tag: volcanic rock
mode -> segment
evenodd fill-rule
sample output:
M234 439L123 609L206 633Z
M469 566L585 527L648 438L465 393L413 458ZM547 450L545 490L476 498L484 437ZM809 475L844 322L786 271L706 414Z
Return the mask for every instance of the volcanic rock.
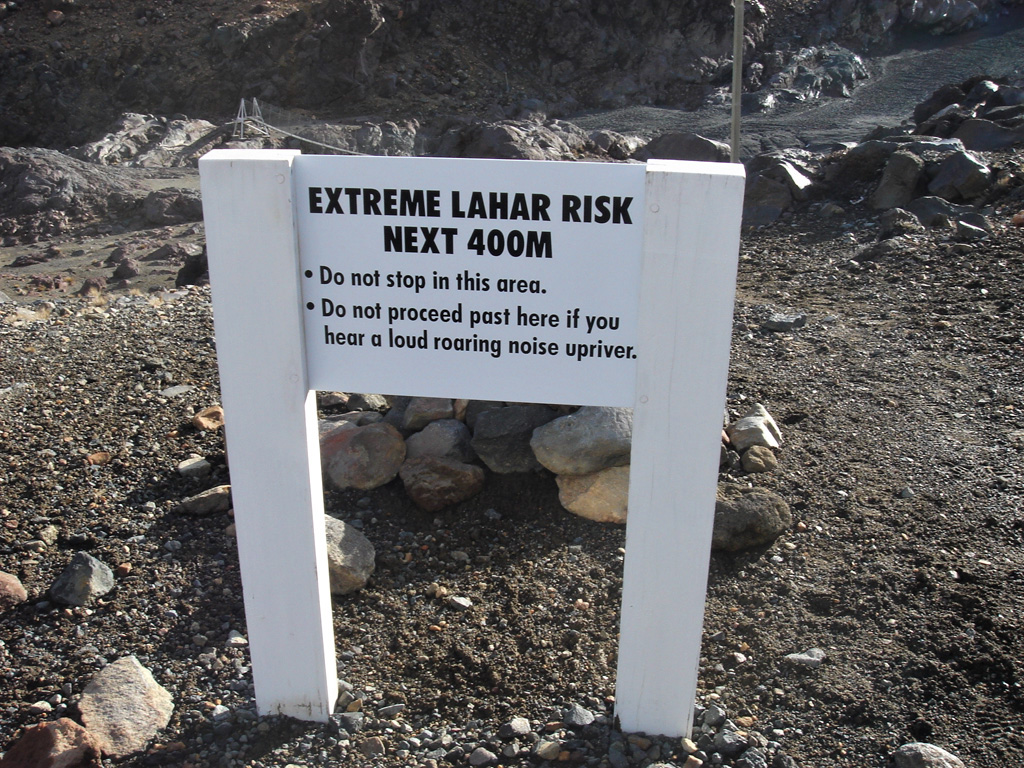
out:
M101 744L95 736L69 718L61 718L55 721L36 724L27 728L19 739L0 759L0 768L101 768Z
M397 429L389 424L382 422L353 428L346 425L338 428L321 437L321 459L325 477L338 489L356 488L366 490L378 487L394 479L406 457L405 443Z
M544 405L518 405L483 411L476 419L472 447L479 457L492 471L503 474L536 470L542 468L530 447L530 440L536 428L554 419L557 415L556 411Z
M628 511L629 466L617 466L586 475L560 475L556 477L559 490L559 500L562 506L569 511L582 517L599 522L608 522L622 524L626 522Z
M557 474L564 475L585 475L615 466L621 466L629 463L631 446L632 410L627 408L585 406L574 413L560 417L536 429L531 437L530 445L537 459L544 467Z
M50 595L53 600L67 605L82 606L92 603L95 599L108 593L114 587L114 576L110 568L104 563L85 552L78 551L72 558L69 564L61 573L50 587Z
M718 488L712 544L713 549L734 552L770 543L792 525L792 517L788 504L776 494L765 489L748 487L732 483L720 483Z
M126 656L108 665L95 675L86 686L79 702L79 710L83 724L96 739L105 755L118 759L143 749L161 728L168 724L174 708L170 693L155 681L150 671L141 665L135 656Z
M484 484L484 472L480 467L462 462L452 458L436 456L422 456L405 460L399 473L407 493L416 505L428 511L435 511L470 498L481 490Z
M375 568L375 548L363 533L341 520L326 515L327 554L331 593L335 595L346 595L363 588L367 583Z

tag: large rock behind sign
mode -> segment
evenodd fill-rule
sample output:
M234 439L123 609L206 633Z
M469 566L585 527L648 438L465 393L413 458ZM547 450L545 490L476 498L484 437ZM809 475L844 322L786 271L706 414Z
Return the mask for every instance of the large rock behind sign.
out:
M530 445L538 461L546 468L559 475L579 475L588 474L612 467L626 465L630 460L632 420L632 410L627 408L598 407L586 406L571 414L556 419L534 430Z
M351 488L369 490L385 484L395 478L406 457L406 447L401 434L390 424L380 422L363 426L342 425L321 437L321 460L324 473L329 482L340 490Z
M480 413L476 420L473 439L471 445L481 460L493 471L502 474L537 470L541 468L529 444L535 429L555 418L558 414L553 409L542 405L522 405L498 408Z

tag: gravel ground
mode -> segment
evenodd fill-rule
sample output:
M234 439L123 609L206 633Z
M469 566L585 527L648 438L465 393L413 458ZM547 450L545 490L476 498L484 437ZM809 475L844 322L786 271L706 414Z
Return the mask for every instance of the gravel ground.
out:
M230 631L246 631L230 516L186 517L173 511L180 499L228 480L221 434L195 431L190 416L218 400L208 289L90 299L61 297L2 306L0 326L0 434L7 449L0 475L0 569L18 575L31 594L28 603L0 614L0 731L9 740L25 725L69 711L90 677L107 662L134 653L174 695L175 715L156 746L123 765L458 765L482 747L510 766L563 760L586 765L638 765L658 759L682 764L689 746L715 752L716 709L698 745L618 734L611 723L623 529L580 520L560 510L551 476L490 476L482 495L435 516L416 510L396 482L370 493L330 493L328 512L361 527L378 549L378 569L366 590L334 602L340 673L364 715L339 715L327 726L255 716L246 648L226 644ZM911 236L905 251L882 262L850 262L859 247L875 238L873 215L847 202L845 215L825 220L814 205L743 240L729 395L733 412L762 401L781 423L785 439L776 473L746 478L787 498L797 518L793 529L764 550L712 557L698 704L720 706L767 758L784 753L801 765L881 766L895 746L914 739L939 743L979 768L1010 764L1024 757L1021 624L1024 599L1021 350L1022 232L1007 225L1009 211L995 214L996 233L988 242L968 246L937 233ZM81 549L122 570L114 590L88 609L48 603L47 589L73 553ZM807 313L808 325L788 334L760 328L772 311ZM213 474L200 480L181 478L175 467L195 453L211 461ZM828 659L815 671L791 665L784 655L821 647ZM474 607L456 612L444 598L468 596ZM530 721L522 735L508 735L517 716ZM597 718L576 726L573 704ZM744 765L720 752L724 765Z

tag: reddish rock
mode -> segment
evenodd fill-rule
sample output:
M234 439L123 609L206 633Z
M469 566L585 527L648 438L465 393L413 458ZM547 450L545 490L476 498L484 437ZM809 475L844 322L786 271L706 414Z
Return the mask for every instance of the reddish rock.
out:
M433 512L470 498L482 489L484 482L484 472L480 467L463 463L453 459L434 456L423 456L407 460L401 468L400 475L406 491L412 500L422 509Z
M26 601L28 596L24 587L16 576L12 574L4 572L0 572L0 611L6 610Z
M399 431L389 424L381 422L353 428L346 425L321 436L321 458L323 471L330 483L340 490L351 488L370 490L390 482L397 474L406 456L406 446Z
M0 761L0 768L100 768L100 746L95 737L75 722L66 717L53 722L43 723L27 728L21 737Z

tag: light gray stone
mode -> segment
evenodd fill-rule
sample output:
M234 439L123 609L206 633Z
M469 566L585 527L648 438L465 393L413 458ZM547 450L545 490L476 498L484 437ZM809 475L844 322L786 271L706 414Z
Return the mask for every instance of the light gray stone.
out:
M525 736L531 732L531 728L529 720L523 717L516 717L500 726L498 733L500 738L507 739Z
M559 501L564 508L573 513L596 522L625 523L628 515L628 506L629 466L619 466L586 475L560 475L555 478L559 489Z
M595 718L594 713L578 704L573 703L562 713L562 721L567 725L574 728L582 728L594 722Z
M760 445L772 448L779 448L783 439L778 426L763 405L757 404L746 414L725 429L734 450L742 452L755 445Z
M168 724L174 708L171 694L155 681L151 673L133 656L127 656L108 665L93 677L84 690L79 703L82 724L98 740L104 754L116 760L144 749L157 733Z
M558 475L584 475L612 467L626 465L630 459L632 420L632 409L586 406L573 413L556 419L534 430L530 445L538 461L546 468Z
M75 552L70 562L50 587L50 596L54 601L68 605L83 606L108 593L114 587L114 576L110 568L104 563L85 552Z
M965 768L965 765L961 759L942 748L929 743L917 742L913 742L903 745L892 754L892 761L895 768Z
M470 765L475 767L480 766L485 766L497 762L498 756L483 747L478 747L469 755L469 761Z
M349 594L365 587L375 568L375 548L368 538L357 529L338 519L329 516L325 518L327 537L327 556L331 593L338 596Z
M776 494L765 489L749 487L732 483L720 483L718 487L712 543L713 549L734 552L766 544L771 542L792 525L792 516L788 504Z
M183 477L192 478L200 478L208 476L212 471L212 466L208 460L202 457L195 456L184 460L178 464L177 469L178 473Z
M432 422L441 419L451 419L454 415L452 399L415 397L410 400L405 409L402 424L403 429L414 432L422 429Z
M821 649L815 647L802 652L788 654L784 657L786 661L796 665L814 669L820 667L827 657L826 653Z
M807 200L812 186L812 181L791 163L784 160L778 160L763 171L763 175L785 184L794 200L801 201Z
M476 457L471 445L472 434L464 423L455 419L440 419L429 424L420 431L406 438L407 459L429 456L452 459L461 462L472 462Z

